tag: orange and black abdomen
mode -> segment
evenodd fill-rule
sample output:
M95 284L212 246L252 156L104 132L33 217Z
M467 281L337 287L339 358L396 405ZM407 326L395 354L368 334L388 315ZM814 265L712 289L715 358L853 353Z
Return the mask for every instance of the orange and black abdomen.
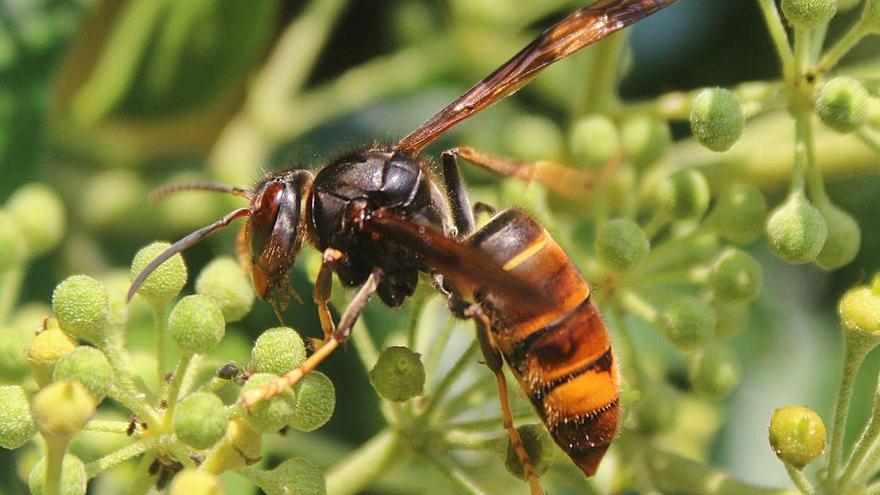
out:
M611 341L599 311L591 299L588 285L572 261L541 225L521 210L511 209L500 213L470 238L469 242L479 247L506 270L532 284L556 304L551 308L525 304L488 291L477 296L490 318L494 342L533 403L555 441L588 476L592 476L614 436L619 418L619 390L617 372L611 348Z

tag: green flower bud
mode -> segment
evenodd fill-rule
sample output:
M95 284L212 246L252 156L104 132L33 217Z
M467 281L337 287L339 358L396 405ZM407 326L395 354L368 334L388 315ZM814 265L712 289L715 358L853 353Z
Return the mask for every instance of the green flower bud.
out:
M211 297L200 295L191 295L183 298L176 304L169 315L168 326L171 337L182 351L197 354L204 354L215 348L222 339L225 333L225 324L222 312Z
M223 437L226 431L228 422L225 408L221 399L213 393L201 392L195 392L183 399L179 404L175 412L174 423L174 430L179 439L196 449L204 449L213 445Z
M196 281L196 292L214 298L223 312L225 320L230 323L241 320L250 310L254 301L254 291L248 278L243 271L241 265L230 257L219 257L208 264L201 272Z
M166 261L148 276L137 292L152 305L158 307L164 307L178 294L187 281L187 271L182 256L176 254ZM138 251L133 260L130 271L130 275L133 281L149 263L168 248L171 244L162 242L155 242Z
M306 354L305 345L300 335L290 327L278 327L267 330L257 338L251 353L250 370L257 373L270 373L278 375L282 375L295 368L305 360Z
M706 397L719 400L727 396L738 383L740 375L740 365L736 355L728 347L720 345L710 345L697 354L690 364L688 374L689 380L696 392Z
M659 208L664 211L672 218L677 220L688 219L695 219L701 217L706 210L710 200L710 192L708 184L702 173L692 169L684 169L676 172L665 178L658 186L656 193L656 201Z
M649 165L664 157L671 141L671 134L667 123L655 119L648 116L633 116L623 122L621 129L621 140L625 156L634 164L638 166Z
M313 371L301 380L294 389L295 399L295 412L288 426L296 430L306 432L313 431L321 427L329 421L334 412L336 399L335 388L331 380L321 372Z
M564 141L562 132L556 124L548 118L531 115L514 117L507 125L503 133L505 145L512 155L518 159L525 160L547 160L558 159L562 154L564 147Z
M709 340L714 333L716 325L716 315L710 306L701 300L693 297L681 297L671 304L661 315L658 322L661 329L673 344L682 349L693 349L701 346Z
M209 472L188 468L178 473L174 478L170 487L170 495L220 495L224 492L217 476Z
M760 266L750 255L738 249L728 248L718 255L712 267L710 277L710 283L716 297L723 302L738 303L750 302L756 298L760 290L762 282L762 274Z
M782 0L781 3L782 12L788 21L797 28L810 29L818 26L829 21L836 14L837 8L837 0Z
M828 233L826 241L816 259L817 264L828 271L839 268L850 263L858 253L861 242L861 233L858 223L847 212L829 203L817 206L822 215L828 228Z
M47 329L37 334L26 348L25 353L38 385L43 386L51 382L55 363L64 355L76 348L76 342L68 335L59 329L55 320L50 320Z
M824 449L826 441L826 432L824 424L820 416L813 410L803 406L789 406L776 410L772 416L769 428L769 440L774 453L784 462L800 469L804 467L821 454Z
M62 469L59 495L86 495L88 478L86 472L84 463L76 456L68 453L64 457L62 461ZM46 461L45 457L39 460L32 470L28 478L28 485L31 495L44 495L47 491L45 487Z
M326 495L326 482L319 466L310 460L302 458L294 458L285 461L277 467L266 473L258 483L261 489L265 491L267 495Z
M825 243L828 233L828 229L824 219L818 209L812 206L802 193L795 193L772 212L768 220L766 229L770 246L778 256L789 263L798 264L808 263L817 257Z
M738 244L747 244L758 238L763 232L767 214L767 204L763 195L755 186L738 184L729 186L721 193L713 213L715 217L714 227L721 236L725 239Z
M607 163L612 160L620 147L620 140L616 126L611 120L602 115L590 115L580 119L574 123L569 132L569 145L571 156L576 164L586 167L591 167Z
M81 430L95 412L95 403L88 391L79 382L73 381L53 382L39 391L33 399L32 410L37 428L45 435L72 435Z
M635 222L624 219L615 219L604 223L597 234L595 245L597 256L602 263L618 271L623 271L639 263L648 253L650 248L648 240L643 230Z
M0 273L4 272L14 267L19 266L27 259L27 245L24 239L24 234L13 218L5 212L0 211Z
M59 359L54 368L53 377L54 382L65 380L76 381L83 385L98 405L110 392L113 381L113 370L105 354L94 347L84 346L79 346Z
M296 411L296 401L294 393L290 388L285 388L283 392L279 395L260 402L248 409L245 417L250 427L254 430L261 433L271 433L279 431L291 421ZM275 375L264 373L258 373L251 376L241 390L241 398L249 392L278 379Z
M64 331L74 336L96 344L103 342L108 321L109 307L109 297L104 287L97 280L85 275L74 275L61 282L53 291L52 302L53 311L57 318L60 326Z
M247 421L240 419L234 419L229 422L229 426L223 439L213 447L200 466L200 470L217 475L230 470L257 462L261 456L262 444L262 435L249 427Z
M0 327L0 383L21 383L25 378L30 370L25 352L26 348L32 340L34 335L34 331L20 328L6 327Z
M863 332L880 338L880 292L866 286L860 286L846 292L840 301L838 309L841 318L846 328L852 331Z
M855 79L843 76L839 76L827 82L819 92L816 102L816 111L821 120L828 126L841 133L848 133L858 129L865 123L869 95L865 88Z
M15 385L0 386L0 447L12 450L17 449L25 444L36 432L36 427L30 411L30 406L27 395L22 387Z
M742 334L747 329L749 322L749 314L747 306L738 304L726 304L716 302L711 305L717 316L716 335L720 337L729 337Z
M527 424L517 428L527 454L531 463L536 476L540 476L546 472L553 453L554 444L547 431L541 424ZM524 474L522 465L511 442L508 439L505 458L505 466L507 470L517 478L524 479Z
M674 426L679 402L675 394L665 386L656 384L653 386L645 389L640 399L634 404L635 414L638 424L639 431L649 436L653 436L669 430Z
M382 350L376 363L368 374L371 383L381 397L396 402L403 402L423 393L423 389L426 378L424 365L421 360L420 354L416 353L405 347L389 347Z
M690 114L690 124L693 134L701 144L712 151L721 152L726 151L732 147L741 136L744 126L745 118L737 96L730 90L719 88L701 90L695 97Z
M28 255L34 257L53 249L63 237L66 223L66 215L64 206L56 192L44 184L32 183L18 188L9 199L6 206L9 213L14 219L20 228L27 246Z

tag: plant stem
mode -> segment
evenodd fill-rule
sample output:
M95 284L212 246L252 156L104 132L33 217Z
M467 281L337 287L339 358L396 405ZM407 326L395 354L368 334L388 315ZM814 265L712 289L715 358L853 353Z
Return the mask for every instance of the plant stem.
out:
M46 453L44 487L44 491L45 495L60 495L60 487L63 465L63 460L71 437L68 435L47 435L43 434L46 444Z
M18 298L24 274L24 267L14 267L5 272L2 281L2 287L0 287L0 324L5 324L9 318L13 307Z
M880 383L875 393L873 409L871 415L856 444L850 457L844 467L837 489L841 493L848 493L852 484L861 483L866 476L872 471L871 467L877 462L878 439L880 439Z
M420 325L421 317L430 298L428 293L424 291L417 291L411 299L410 304L410 316L407 325L406 336L407 334L407 347L415 352L418 339L418 332Z
M85 465L86 473L88 478L93 478L105 470L110 469L129 459L141 454L153 448L158 444L160 437L155 437L147 438L136 441L118 450L89 463Z
M353 326L350 338L357 353L363 365L368 372L375 364L378 359L378 350L367 327L361 317Z
M621 306L630 312L642 319L648 323L653 323L657 320L658 312L649 302L645 300L637 293L631 290L624 290L619 293L618 300Z
M128 493L132 495L145 495L149 493L153 483L153 476L149 471L151 465L157 456L156 451L148 451L141 459L136 470L137 475L136 479L132 482L131 487Z
M807 182L812 199L817 206L821 206L830 205L831 203L826 191L821 171L816 156L814 134L814 122L812 114L806 114L799 120L803 128L799 134L803 134L804 143L806 152L807 178Z
M459 492L468 495L484 495L487 493L480 489L472 479L457 466L436 454L432 452L426 452L424 457L429 463L448 479Z
M779 59L782 67L783 76L787 81L793 76L793 68L794 60L786 31L778 12L774 0L757 0L763 15Z
M430 401L422 414L422 418L430 418L439 405L451 386L454 382L467 366L471 364L479 351L478 341L475 338L468 348L459 358L437 386L430 397Z
M802 470L798 469L787 463L785 463L785 468L788 475L794 484L803 495L811 495L815 494L815 489L805 476Z
M385 428L366 443L336 464L327 474L327 494L332 495L349 495L361 492L383 474L406 459L404 445L399 433Z
M191 361L193 357L193 353L184 353L180 358L168 387L167 403L163 420L165 431L171 431L173 422L174 413L179 399L181 386L184 377Z
M621 65L619 61L622 51L626 45L627 37L625 31L614 34L602 41L595 46L591 63L591 69L588 74L582 108L576 113L580 114L595 113L613 113L619 105L619 100L617 95L618 69Z
M109 433L126 433L130 423L126 421L91 420L84 426L83 430L85 431Z
M496 428L503 424L503 417L497 416L495 417L455 422L447 422L442 425L443 429L472 430L482 430ZM533 421L537 419L534 413L530 412L523 414L514 414L512 418L515 424L524 421Z
M865 128L860 129L855 132L856 137L860 139L863 143L871 148L876 153L880 154L880 137Z
M153 306L154 319L157 342L157 382L158 386L157 395L160 397L164 395L166 384L165 376L167 372L167 343L165 309L165 305L161 306Z
M819 72L827 72L833 68L859 41L869 33L863 18L851 26L849 31L828 50L822 58L817 67Z
M450 315L447 320L441 325L432 341L431 345L426 351L424 362L427 377L434 377L439 362L447 345L448 341L457 322L456 318Z
M624 371L631 371L630 376L628 376L631 387L637 389L642 386L646 382L646 378L644 370L641 365L641 360L639 359L637 349L634 343L626 321L627 314L619 304L615 304L612 309L617 325L617 333L624 355L620 362L629 363L632 365L624 367Z

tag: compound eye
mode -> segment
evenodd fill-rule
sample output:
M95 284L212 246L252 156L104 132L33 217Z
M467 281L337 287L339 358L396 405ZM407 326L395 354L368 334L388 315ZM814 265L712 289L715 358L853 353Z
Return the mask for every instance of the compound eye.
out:
M274 182L268 186L259 196L255 202L253 212L250 217L250 230L249 235L252 258L256 260L266 247L272 235L277 217L282 203L285 187L283 183L279 182Z

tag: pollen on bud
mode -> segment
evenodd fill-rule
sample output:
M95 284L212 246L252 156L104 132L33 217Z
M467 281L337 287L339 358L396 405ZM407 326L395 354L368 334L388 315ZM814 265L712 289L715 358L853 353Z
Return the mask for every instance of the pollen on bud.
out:
M631 117L624 121L621 128L621 140L625 156L634 164L640 167L652 164L664 157L671 141L671 134L668 124L648 116L642 115Z
M64 206L58 194L48 186L37 183L31 183L18 188L9 199L6 205L7 211L19 226L27 247L27 254L31 257L38 256L52 249L59 243L63 236L66 223L66 215Z
M67 453L62 460L62 468L59 495L85 495L87 490L87 483L88 479L84 464L77 456ZM42 457L33 467L28 478L28 485L31 495L44 495L47 491L45 486L46 464L46 458Z
M176 304L169 315L168 326L171 337L182 351L197 354L204 354L215 348L225 335L225 324L222 312L211 297L200 295L191 295L183 298Z
M782 461L795 467L801 469L821 454L824 449L826 441L826 429L820 416L812 409L802 406L789 406L776 410L772 416L769 428L769 441L774 452Z
M285 461L270 471L266 472L258 482L260 488L270 495L326 495L326 482L323 474L319 466L310 460L302 458L293 458Z
M706 347L696 355L690 364L688 371L688 378L695 391L702 396L717 400L722 399L728 395L739 382L740 372L739 361L731 349L726 346L718 344L714 344Z
M853 78L843 76L839 76L827 82L819 92L816 102L816 112L824 124L841 133L848 133L858 129L865 123L869 96L863 85Z
M694 297L687 296L676 299L661 315L659 319L659 326L667 337L673 344L682 349L692 349L702 346L714 335L716 324L716 315L710 306L701 300Z
M860 286L846 292L838 304L838 310L845 327L850 331L867 333L875 337L880 337L880 293L867 286Z
M54 435L63 436L72 435L81 430L94 413L95 409L95 403L88 391L79 382L71 381L62 381L52 383L39 391L33 398L32 411L37 428L45 435Z
M803 193L794 193L784 203L771 213L766 226L769 244L773 251L781 258L789 263L798 264L808 263L816 258L824 246L828 233L827 224L818 209L811 205Z
M830 20L837 13L837 0L782 0L781 5L782 11L785 17L791 24L797 28L807 29L814 28Z
M0 210L0 273L4 272L14 267L21 265L27 259L27 247L23 233L18 225L10 215Z
M107 358L103 352L93 347L85 346L79 346L59 359L54 368L53 381L61 381L65 380L76 381L83 385L97 404L107 396L111 389L113 381L113 370Z
M623 271L639 263L648 253L650 248L648 239L639 225L632 221L624 219L615 219L604 223L597 234L595 245L597 256L602 263L618 271Z
M28 398L23 388L16 385L0 386L0 447L12 450L19 448L27 442L36 432L36 426L31 413Z
M201 272L196 281L196 292L214 298L223 312L226 322L235 322L241 320L250 310L254 301L254 292L249 279L243 271L241 265L230 257L219 257L209 263Z
M95 279L85 275L74 275L66 279L56 286L52 296L52 308L62 330L74 336L97 344L103 342L107 328L109 311L109 296L103 285Z
M170 488L170 495L220 495L224 492L217 476L209 472L188 468L175 475Z
M710 200L710 191L707 181L701 173L693 169L684 169L676 172L665 178L657 187L656 196L657 205L671 217L677 220L700 218L706 210Z
M768 209L764 196L756 187L749 185L737 184L727 187L721 194L713 212L716 220L713 226L720 235L727 240L741 245L750 243L759 237L763 232Z
M291 421L296 411L296 402L294 392L289 388L285 388L280 395L259 402L248 409L245 418L249 426L254 430L261 433L271 433L279 431ZM241 397L247 396L248 393L277 380L277 376L266 373L258 373L251 376L241 390Z
M313 431L321 427L329 421L334 412L336 399L335 388L331 380L321 372L313 371L302 379L296 386L294 390L295 398L295 411L288 426L299 431L308 432Z
M732 91L721 88L713 88L700 91L695 97L690 115L690 124L693 134L701 144L712 151L721 152L726 151L732 147L741 136L744 126L745 118L737 96Z
M266 330L258 337L252 350L249 368L254 373L269 373L277 375L282 375L293 369L304 361L306 356L306 351L303 339L294 329L287 327L277 327Z
M187 281L187 270L181 255L176 254L162 264L148 276L136 292L155 307L164 307L178 294ZM138 251L133 260L130 270L130 276L133 281L151 261L172 245L162 242L155 242Z
M593 167L607 163L614 158L620 147L620 140L616 126L611 120L603 115L596 114L583 117L574 123L569 132L569 147L574 163L584 167Z
M399 346L393 346L382 350L376 363L369 373L370 382L382 398L397 402L403 402L423 393L423 389L426 378L425 371L420 354L416 353L405 347Z
M710 277L710 282L715 296L721 301L731 303L745 303L754 300L759 293L762 283L762 273L759 264L748 254L738 249L728 248L719 254L712 266Z
M64 355L76 348L76 341L59 328L56 319L49 319L47 329L37 334L26 348L26 356L38 385L43 386L51 382L55 364Z
M562 154L564 140L562 132L556 124L549 118L532 115L527 115L514 118L507 125L503 134L506 147L516 159L529 160L546 160L559 158Z
M828 233L826 241L816 259L816 263L821 267L827 270L834 270L850 263L857 256L861 242L861 231L857 222L845 211L829 203L819 204L818 209L822 215L828 228Z
M523 446L532 464L535 475L540 476L545 473L549 465L555 446L546 429L541 424L530 424L516 427L522 440ZM505 457L505 468L517 478L524 479L524 470L519 458L512 444L508 439Z
M179 404L175 412L174 423L174 430L179 439L196 449L204 449L213 445L223 437L226 431L228 422L226 411L222 401L216 394L205 392L195 392L183 399Z

